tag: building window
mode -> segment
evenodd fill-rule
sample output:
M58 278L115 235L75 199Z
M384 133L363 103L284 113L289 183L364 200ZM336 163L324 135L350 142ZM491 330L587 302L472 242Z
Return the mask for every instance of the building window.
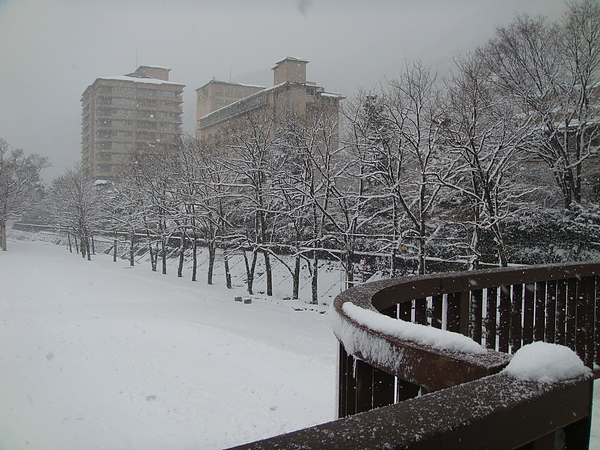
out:
M139 100L138 101L138 106L143 107L156 107L156 100L146 99L141 99Z
M152 110L142 110L138 109L137 112L137 116L140 118L150 118L152 119L156 117L157 113L156 111Z
M133 103L133 99L127 98L113 98L112 101L113 104L125 105L129 105Z
M112 88L112 92L116 92L129 93L133 90L132 89L131 87L113 86Z
M152 97L156 96L156 91L152 89L142 88L137 88L137 94L139 95L148 96L152 96Z
M156 122L148 121L137 121L136 123L137 127L147 129L155 129L158 127L157 126Z

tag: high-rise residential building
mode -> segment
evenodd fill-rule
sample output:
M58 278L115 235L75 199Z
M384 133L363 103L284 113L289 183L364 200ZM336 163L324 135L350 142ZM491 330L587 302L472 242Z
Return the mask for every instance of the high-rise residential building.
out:
M161 142L170 142L182 134L182 94L184 85L168 81L170 69L156 66L141 66L134 72L123 76L99 78L85 90L82 96L82 165L88 177L96 179L112 179L117 175L125 159L134 152L152 152L158 150Z
M226 137L228 128L233 120L250 111L262 111L278 116L292 113L299 117L303 117L312 110L324 110L336 117L339 113L339 103L343 99L342 95L327 92L321 87L312 82L307 81L306 68L309 61L288 57L278 62L273 68L274 74L274 83L273 87L267 87L212 80L197 90L197 113L196 136L199 141L206 143L217 143Z

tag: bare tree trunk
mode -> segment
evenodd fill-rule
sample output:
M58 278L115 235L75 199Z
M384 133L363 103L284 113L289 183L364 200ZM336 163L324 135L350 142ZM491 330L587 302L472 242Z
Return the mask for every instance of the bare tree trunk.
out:
M71 234L68 232L67 231L68 243L70 253L72 253L72 247Z
M192 244L192 257L193 261L192 268L192 276L191 278L193 282L197 281L197 268L198 264L197 255L197 246L198 248L196 235L194 233Z
M268 296L273 296L273 289L272 270L270 256L267 250L263 250L263 255L265 264L266 286L266 292Z
M134 248L135 242L134 244L135 237L135 233L132 231L130 234L130 254L129 261L132 268L135 264L135 253Z
M425 246L425 236L421 235L420 237L419 235L419 241L418 270L418 274L423 276L426 272L426 268Z
M475 270L479 269L479 230L475 225L473 232L471 240L470 248L472 253L469 264L468 270Z
M161 241L161 250L162 270L162 274L166 275L167 273L167 261L166 248L166 244L164 238Z
M344 254L344 267L346 276L347 284L346 288L350 288L354 286L354 268L352 260L352 255L350 251L346 251Z
M318 304L318 271L319 259L317 250L314 250L313 253L312 269L311 280L311 304Z
M224 266L226 281L226 285L228 289L232 289L232 281L229 263L229 254L227 248L225 248L223 257L224 259Z
M86 237L86 241L87 259L89 261L91 261L91 252L90 237L88 234Z
M213 283L213 278L214 268L216 256L216 244L213 238L208 241L208 248L209 256L208 261L207 280L207 284L212 285Z
M157 249L155 250L152 245L153 244L151 236L148 230L147 229L146 234L148 241L148 247L150 259L151 269L154 272L158 271L157 270Z
M1 239L1 247L3 251L7 251L7 227L6 222L4 219L0 225L1 231L0 229Z
M118 249L118 236L115 232L114 244L113 249L113 262L115 262L117 261Z
M301 270L301 260L300 255L296 255L295 260L295 265L293 273L293 286L292 299L297 300L299 297L300 276Z
M250 264L248 260L247 255L245 250L243 250L243 253L246 270L247 280L247 290L250 295L254 294L253 293L253 287L255 271L256 264L257 258L257 252L253 249L252 256L252 263Z
M179 259L178 270L178 274L177 272L178 277L182 277L183 273L183 267L185 259L185 257L184 259L185 254L186 233L184 232L183 232L180 239Z

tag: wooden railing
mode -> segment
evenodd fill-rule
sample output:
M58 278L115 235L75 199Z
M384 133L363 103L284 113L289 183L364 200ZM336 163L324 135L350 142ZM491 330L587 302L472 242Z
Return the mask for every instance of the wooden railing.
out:
M587 376L563 382L543 384L522 381L501 372L511 359L510 355L524 345L536 341L555 343L571 347L589 367L596 368L600 360L600 312L598 306L600 263L567 264L428 275L365 284L345 291L335 299L331 314L340 345L338 421L239 447L244 448L423 448L557 448L587 448L590 434L592 395L592 378ZM487 348L485 353L468 353L437 349L376 331L352 319L342 306L346 303L407 321L464 334Z

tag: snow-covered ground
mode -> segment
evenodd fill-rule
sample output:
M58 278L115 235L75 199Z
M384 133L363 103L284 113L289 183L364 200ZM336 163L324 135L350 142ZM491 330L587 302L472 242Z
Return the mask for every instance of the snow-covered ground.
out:
M112 262L109 256L97 255L90 263L51 243L9 241L9 251L0 253L0 449L214 449L239 444L331 420L335 413L336 343L326 315L302 302L254 298L252 304L235 303L233 295L241 293L150 271L147 264L129 268L127 261Z
M230 292L220 284L212 286L150 271L148 263L131 268L125 260L114 263L108 255L96 255L91 263L53 243L10 240L9 251L0 253L0 449L215 449L244 443L334 419L337 346L323 304L317 307L301 302L254 296L250 305L233 301L236 295L245 295L241 287ZM600 411L595 411L591 448L600 448ZM280 297L287 294L286 282L278 286ZM327 302L338 287L327 287Z

